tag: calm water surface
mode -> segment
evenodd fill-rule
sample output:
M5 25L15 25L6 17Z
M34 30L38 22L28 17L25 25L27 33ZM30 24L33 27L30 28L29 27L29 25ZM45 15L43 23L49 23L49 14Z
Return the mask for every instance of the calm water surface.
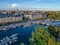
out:
M20 45L21 41L22 42L28 45L29 43L29 39L31 36L32 31L35 31L35 28L39 25L35 24L34 25L27 27L22 27L24 26L20 27L17 27L13 29L10 29L6 31L0 31L0 40L6 37L7 35L9 37L14 34L19 34L17 41L17 42L10 44L13 45ZM51 24L58 25L60 25L60 22L51 22Z
M18 39L18 41L10 45L20 45L21 42L24 42L25 44L29 44L29 39L31 36L32 30L33 32L38 25L33 25L29 27L17 27L14 29L10 29L6 31L0 31L0 40L5 37L8 36L8 37L14 34L19 34Z

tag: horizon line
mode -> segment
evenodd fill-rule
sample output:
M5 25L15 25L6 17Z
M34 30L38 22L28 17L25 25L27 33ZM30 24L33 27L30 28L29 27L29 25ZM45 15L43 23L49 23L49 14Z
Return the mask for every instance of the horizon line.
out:
M11 8L6 8L4 9L0 9L1 10L18 10L16 9L20 10L33 10L44 11L60 11L60 9L49 9L37 8L19 8L21 9L17 8L15 9Z

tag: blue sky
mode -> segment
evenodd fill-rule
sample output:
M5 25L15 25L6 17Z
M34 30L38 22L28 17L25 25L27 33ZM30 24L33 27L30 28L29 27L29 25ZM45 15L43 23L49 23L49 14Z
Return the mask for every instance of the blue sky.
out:
M0 9L15 9L16 7L20 9L33 9L46 10L44 9L49 10L60 10L60 0L0 0ZM15 7L12 6L15 4Z

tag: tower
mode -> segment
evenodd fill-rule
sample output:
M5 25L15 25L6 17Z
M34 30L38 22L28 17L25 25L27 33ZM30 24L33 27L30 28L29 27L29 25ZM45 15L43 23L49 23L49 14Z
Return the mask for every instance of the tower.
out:
M19 11L17 7L16 14L17 15L19 15Z

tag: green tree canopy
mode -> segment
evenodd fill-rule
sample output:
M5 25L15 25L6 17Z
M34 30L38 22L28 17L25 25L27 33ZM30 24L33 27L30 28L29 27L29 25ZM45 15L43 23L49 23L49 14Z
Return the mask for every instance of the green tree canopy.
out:
M45 28L40 26L41 27L37 27L34 33L33 31L32 34L31 38L29 38L29 41L32 43L29 45L58 45L58 42L56 41L54 36L50 34L49 30L47 29L49 28ZM48 27L52 30L54 30L53 27Z

